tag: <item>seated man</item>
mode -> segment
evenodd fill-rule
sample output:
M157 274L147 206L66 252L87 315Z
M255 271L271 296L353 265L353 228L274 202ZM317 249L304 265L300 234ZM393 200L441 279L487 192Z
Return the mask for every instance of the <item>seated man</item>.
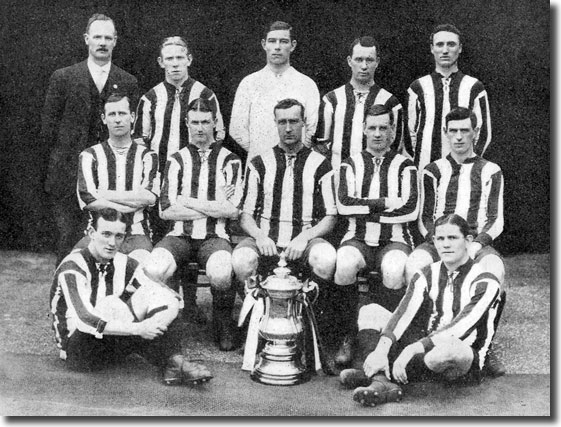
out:
M322 155L304 146L302 139L302 129L304 125L304 107L298 100L284 99L275 106L273 112L280 139L279 144L248 162L240 225L249 236L238 244L232 253L232 263L235 274L242 283L258 273L266 278L278 264L280 252L284 252L292 274L302 273L311 267L311 277L318 285L331 279L335 268L336 251L328 242L321 238L331 231L336 219L336 209L332 168L328 160Z
M502 172L499 166L476 155L474 151L474 144L478 137L477 116L467 108L457 107L452 109L445 119L445 131L450 147L450 154L429 164L423 171L421 185L421 213L419 219L419 231L426 238L426 242L418 246L408 258L406 268L406 277L409 282L417 270L439 259L432 237L434 222L440 216L453 213L458 214L468 222L471 232L475 236L468 249L469 256L480 264L484 271L492 273L500 281L502 293L497 325L500 318L506 299L505 267L501 256L490 244L503 232L503 191L504 185ZM506 369L491 350L487 362L487 372L492 376L504 375Z
M108 140L86 149L80 153L77 188L80 207L91 212L107 208L111 208L131 217L131 230L121 248L121 252L127 254L142 264L148 257L152 249L147 210L148 206L155 204L159 185L157 177L157 154L143 146L131 143L131 127L135 119L135 113L131 111L130 101L128 97L119 95L111 95L105 103L102 117L103 123L107 126L109 136ZM85 236L72 250L81 250L89 245L89 237Z
M71 369L82 371L97 370L132 353L138 353L163 370L163 379L166 384L175 384L205 382L213 377L204 365L187 362L181 353L180 334L175 320L178 313L178 298L174 292L148 279L144 274L137 261L119 251L130 225L122 213L109 207L92 213L93 220L88 232L90 240L87 247L69 254L57 268L50 294L50 304L53 317L53 328L61 357Z
M353 393L353 399L364 405L373 406L377 404L402 400L402 388L390 380L390 369L395 382L406 384L411 381L435 378L447 381L479 381L487 353L495 332L495 324L500 298L500 284L495 276L483 270L482 265L473 261L469 255L469 245L473 240L467 221L454 213L440 218L435 222L434 243L441 260L428 266L416 273L397 309L393 314L377 304L370 304L361 308L358 319L358 347L360 355L354 360L355 368L342 371L340 377L342 383L349 388L357 387ZM424 327L419 327L418 319L424 319Z
M375 301L392 311L396 308L404 293L406 260L412 249L412 238L409 228L409 222L416 220L418 211L417 170L410 160L390 148L394 139L396 124L393 111L385 105L375 103L367 110L363 126L367 146L365 150L345 160L341 163L338 191L338 212L349 219L348 229L337 252L337 264L334 280L340 286L334 299L337 309L333 317L338 330L346 330L347 335L336 357L335 363L343 364L351 362L351 346L358 302L357 273L367 268L382 272L382 286L372 289Z
M213 321L220 350L229 351L235 348L234 325L232 314L237 290L232 285L231 245L227 227L228 219L236 219L239 214L237 207L242 190L242 168L240 159L219 143L215 143L214 134L216 118L211 101L198 97L188 105L186 119L190 134L190 143L169 158L164 175L160 203L161 217L165 220L174 221L171 231L155 246L145 267L146 274L155 280L166 283L178 268L195 258L204 268L209 279L213 298Z

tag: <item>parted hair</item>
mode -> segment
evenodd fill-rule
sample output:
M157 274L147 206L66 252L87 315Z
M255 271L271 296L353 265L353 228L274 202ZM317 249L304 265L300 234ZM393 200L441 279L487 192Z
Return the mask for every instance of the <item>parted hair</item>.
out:
M451 24L440 24L436 26L435 26L430 36L430 40L431 46L433 43L434 35L439 32L444 31L453 33L458 35L459 42L461 45L462 41L462 37L460 32L457 27Z
M374 104L366 111L364 122L368 116L380 116L386 114L390 115L389 116L390 124L392 127L394 123L394 116L393 112L390 108L383 104Z

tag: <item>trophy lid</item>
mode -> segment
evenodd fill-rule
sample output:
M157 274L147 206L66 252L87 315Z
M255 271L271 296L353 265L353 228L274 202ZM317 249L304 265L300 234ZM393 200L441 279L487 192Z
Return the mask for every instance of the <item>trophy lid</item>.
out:
M268 277L261 285L264 289L270 290L287 291L300 290L303 286L303 284L299 282L295 276L290 275L291 270L287 266L286 255L283 251L280 255L280 259L278 263L278 267L274 269L274 275Z

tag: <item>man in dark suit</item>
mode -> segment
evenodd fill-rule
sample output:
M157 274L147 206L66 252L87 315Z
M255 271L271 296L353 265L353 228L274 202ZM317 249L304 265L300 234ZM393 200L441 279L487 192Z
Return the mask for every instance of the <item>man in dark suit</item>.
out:
M80 238L84 223L76 195L76 185L79 153L83 150L107 139L107 130L101 120L102 107L110 94L115 93L126 95L132 100L131 105L135 105L138 98L138 86L136 78L111 63L112 51L116 44L117 36L113 19L101 14L94 14L88 21L84 38L89 52L88 59L72 66L56 70L51 76L42 117L42 139L51 152L45 182L45 191L49 194L51 209L58 233L56 251L58 264L69 253L73 246Z

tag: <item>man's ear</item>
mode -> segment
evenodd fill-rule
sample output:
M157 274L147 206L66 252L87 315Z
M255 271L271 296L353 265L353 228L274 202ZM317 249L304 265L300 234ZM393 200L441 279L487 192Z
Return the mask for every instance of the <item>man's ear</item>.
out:
M293 52L295 50L297 43L297 41L296 40L292 40L291 43L292 46L290 52Z
M261 40L261 45L264 50L265 50L266 42L266 40L264 39Z
M106 118L104 113L101 113L101 117L103 124L107 125Z
M469 234L466 236L466 240L470 243L474 241L474 236L470 234Z
M163 62L162 58L159 56L157 59L157 61L159 65L161 68L165 68Z

